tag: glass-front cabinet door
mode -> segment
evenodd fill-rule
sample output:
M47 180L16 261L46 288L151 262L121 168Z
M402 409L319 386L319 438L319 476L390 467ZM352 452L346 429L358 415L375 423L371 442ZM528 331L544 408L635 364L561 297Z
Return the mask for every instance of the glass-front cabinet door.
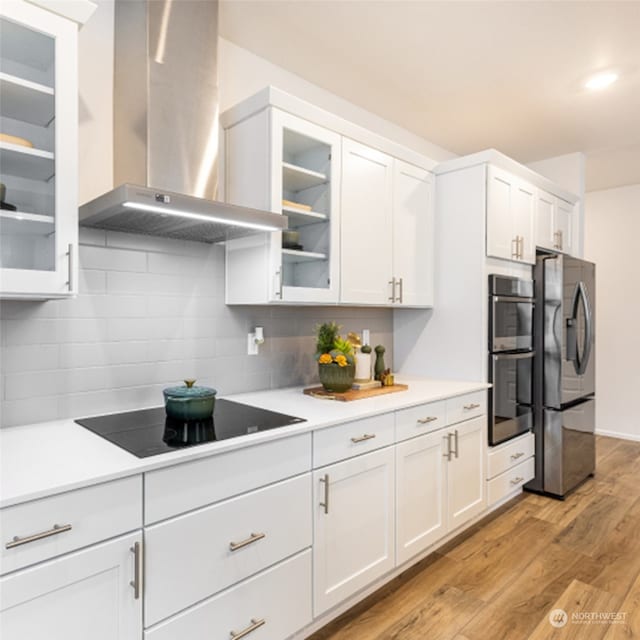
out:
M339 231L340 135L273 108L271 119L274 158L272 162L272 211L280 211L288 217L288 231L272 233L272 268L277 275L272 292L272 301L311 302L338 302L339 290Z
M77 131L78 127L77 52L77 28L74 23L20 0L3 0L0 9L0 298L52 298L76 294L77 210Z

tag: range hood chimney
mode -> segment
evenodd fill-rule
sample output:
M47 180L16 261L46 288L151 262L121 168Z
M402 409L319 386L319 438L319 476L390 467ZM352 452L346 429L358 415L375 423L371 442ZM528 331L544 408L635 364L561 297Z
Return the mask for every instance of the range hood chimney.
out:
M80 224L84 226L208 242L218 242L252 233L287 228L287 217L278 214L217 202L219 111L217 76L218 0L115 0L114 156L114 180L117 187L80 207Z

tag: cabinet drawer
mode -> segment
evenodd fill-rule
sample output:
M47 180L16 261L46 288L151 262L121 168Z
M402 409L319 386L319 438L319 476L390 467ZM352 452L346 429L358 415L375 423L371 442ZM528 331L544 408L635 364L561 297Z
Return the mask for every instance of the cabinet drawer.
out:
M311 474L301 476L255 491L148 528L145 533L146 551L145 625L149 626L218 592L311 545L312 537L311 510Z
M397 411L395 414L395 424L396 442L402 441L416 436L431 432L446 425L446 405L445 401L439 401Z
M142 527L142 476L138 475L5 508L0 512L1 570L2 574ZM31 540L13 547L14 537Z
M394 413L385 414L343 424L314 432L313 437L313 466L316 468L384 447L394 443Z
M252 626L256 630L245 635L252 640L283 640L311 622L311 551L307 550L164 622L144 634L145 640L173 640L180 639L197 640L226 639L238 635Z
M446 403L447 423L452 424L485 414L487 410L487 391L484 390L447 399Z
M533 478L535 474L534 458L532 457L487 482L488 496L488 504L491 505L519 489L527 482Z
M150 472L145 474L145 524L153 523L284 479L311 470L311 434L306 433L257 445Z
M535 437L533 433L528 433L522 436L502 445L492 448L488 454L487 478L490 479L504 472L534 455Z

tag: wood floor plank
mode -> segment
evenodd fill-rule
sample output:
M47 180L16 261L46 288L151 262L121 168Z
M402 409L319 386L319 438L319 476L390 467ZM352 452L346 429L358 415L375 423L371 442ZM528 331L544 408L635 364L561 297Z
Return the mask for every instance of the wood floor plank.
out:
M602 567L589 557L578 554L557 544L551 544L531 562L513 582L494 599L461 630L471 640L509 640L528 637L536 627L539 621L552 610L552 605L576 578L587 583L600 572Z
M617 448L621 447L624 443L624 441L615 438L600 436L596 436L596 454L597 458L600 462L610 453Z
M518 577L525 567L549 546L557 533L557 529L547 522L533 518L527 518L513 528L507 527L503 535L487 540L479 531L478 536L484 543L477 549L471 540L473 552L463 554L462 558L456 557L460 564L460 569L448 579L450 584L475 597L488 602L507 587Z
M471 618L485 606L484 602L472 597L457 588L447 586L438 590L427 600L382 633L376 636L374 640L423 640L427 638L431 640L449 640ZM359 636L362 638L369 637L373 640L374 636Z
M632 639L636 640L640 639L640 574L631 587L625 599L619 607L619 613L624 616L623 622L616 622L609 625L609 629L604 637L607 640L628 640Z
M564 627L557 628L552 625L549 619L549 611L541 618L538 625L527 640L600 640L608 630L607 626L598 623L574 620L572 615L587 614L593 612L616 612L621 601L619 597L600 590L576 579L572 581L562 594L551 606L551 611L560 609L566 612L568 618Z
M572 493L564 500L560 500L543 498L545 501L544 506L539 507L534 516L538 518L555 524L561 528L567 527L576 517L586 509L590 507L592 503L599 495L594 486L593 481L589 481L582 486L581 491Z
M622 520L631 507L634 501L632 497L625 498L608 495L598 494L591 502L588 509L580 513L562 530L554 541L584 555L592 555L598 547Z

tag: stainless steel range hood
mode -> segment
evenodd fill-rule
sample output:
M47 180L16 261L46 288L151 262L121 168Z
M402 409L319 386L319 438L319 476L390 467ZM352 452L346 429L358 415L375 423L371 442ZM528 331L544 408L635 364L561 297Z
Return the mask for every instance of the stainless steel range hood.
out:
M210 242L218 242L262 231L280 230L287 227L287 216L217 202L219 109L217 75L218 0L115 0L114 156L114 180L117 187L80 207L80 225L96 228Z

